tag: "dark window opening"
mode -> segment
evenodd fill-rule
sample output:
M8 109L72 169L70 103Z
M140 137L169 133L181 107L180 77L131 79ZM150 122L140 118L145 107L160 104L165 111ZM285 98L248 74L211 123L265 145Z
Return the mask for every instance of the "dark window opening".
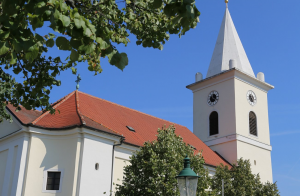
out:
M126 126L130 131L135 132L135 129L129 126Z
M62 172L47 172L47 181L46 190L59 190L60 181L61 173Z
M209 117L209 132L210 136L213 135L215 135L219 133L218 127L219 129L218 122L218 113L215 111L211 113Z
M257 119L255 113L251 111L249 114L249 124L250 134L257 136Z
M187 145L191 147L190 148L194 149L195 151L196 149L196 147L192 146L194 145L189 144Z

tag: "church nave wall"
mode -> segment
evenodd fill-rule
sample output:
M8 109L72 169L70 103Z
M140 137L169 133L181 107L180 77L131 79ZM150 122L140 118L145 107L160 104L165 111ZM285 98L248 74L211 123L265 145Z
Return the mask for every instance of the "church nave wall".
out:
M61 171L61 190L54 193L58 196L60 195L69 196L73 195L73 189L74 177L77 173L77 168L75 168L77 149L77 143L78 139L76 135L70 136L48 136L36 134L32 134L31 140L26 177L26 187L24 191L24 196L53 196L53 191L47 191L45 187L47 176L46 171Z

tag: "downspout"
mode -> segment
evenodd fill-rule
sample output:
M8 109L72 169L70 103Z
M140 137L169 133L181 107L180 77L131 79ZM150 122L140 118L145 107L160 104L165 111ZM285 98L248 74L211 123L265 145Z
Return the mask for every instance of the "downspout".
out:
M118 146L122 145L124 140L126 139L122 136L120 139L119 143L118 144L114 144L113 146L112 153L112 160L111 175L111 183L110 192L110 196L112 195L113 178L114 164L114 155L115 147Z

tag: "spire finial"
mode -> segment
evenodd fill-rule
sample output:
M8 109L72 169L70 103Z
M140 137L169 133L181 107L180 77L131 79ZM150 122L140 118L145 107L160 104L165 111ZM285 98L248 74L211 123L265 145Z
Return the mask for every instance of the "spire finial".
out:
M228 6L228 4L229 0L225 0L226 6L227 8Z
M76 88L77 91L79 88L79 83L81 80L80 74L78 74L77 79L75 82L77 83Z

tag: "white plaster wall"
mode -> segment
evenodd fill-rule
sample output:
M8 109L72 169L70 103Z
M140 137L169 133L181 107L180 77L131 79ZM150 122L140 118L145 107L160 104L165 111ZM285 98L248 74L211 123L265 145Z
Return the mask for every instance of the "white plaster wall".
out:
M45 136L38 134L33 134L31 141L30 149L30 153L28 161L28 165L26 177L26 185L24 193L25 196L51 196L55 195L60 196L67 196L74 195L73 185L75 180L74 176L77 175L77 170L75 167L77 151L78 140L77 135L69 136ZM48 169L62 169L64 173L62 180L61 188L61 192L55 194L42 192L43 186L44 170Z
M131 147L127 145L123 144L123 145L115 147L115 151L114 155L115 157L114 162L113 181L114 185L113 186L113 193L115 192L116 188L116 184L122 184L123 176L124 176L123 171L124 173L124 167L129 164L130 156L134 154L139 148Z
M236 163L238 155L237 154L237 142L235 141L230 141L232 142L228 142L219 144L217 144L209 147L214 151L216 151L224 158L229 162L232 163Z
M268 113L268 109L267 92L266 92L239 79L235 79L235 92L236 108L235 106L236 114L236 121L237 133L246 137L250 137L251 139L259 141L266 144L270 145L269 122ZM252 111L256 114L257 118L257 125L258 137L254 136L250 134L249 125L249 112ZM252 90L255 94L257 98L257 102L253 107L248 102L246 95L249 90Z
M271 152L267 150L251 145L245 143L238 140L237 144L238 158L249 159L251 164L252 173L255 174L259 173L261 178L262 183L263 182L273 182L272 171ZM254 160L256 161L256 165L254 164Z
M8 194L6 195L11 195L12 193L12 188L13 184L14 174L16 171L17 156L18 148L20 146L15 146L13 149L13 155L12 164L10 176L8 190Z
M193 131L203 142L231 134L235 132L235 109L234 83L234 79L232 78L225 81L219 83L213 84L205 88L198 91L194 92L193 105L193 119L194 129ZM212 111L217 111L219 116L219 136L209 136L209 116ZM209 106L207 103L208 94L215 89L219 94L219 100L217 104L213 106ZM216 81L210 81L213 83Z
M114 166L113 183L113 192L117 191L116 190L117 184L122 185L123 181L124 173L124 167L130 164L129 161L129 160L124 159L116 157L114 160Z
M11 123L9 121L5 120L3 120L0 124L0 138L1 138L14 132L20 129L21 128L15 121Z
M84 140L84 144L82 158L81 174L80 187L80 196L100 196L105 192L109 194L110 192L111 179L112 157L113 141L108 140L94 137L85 136ZM95 170L95 164L99 162L99 170Z
M212 178L215 174L216 173L216 169L213 167L208 166L204 166L204 168L208 170L210 178L211 176Z
M0 195L3 196L21 196L23 185L25 167L27 154L28 140L28 135L21 133L8 137L0 139L0 152L7 151L6 161L1 159L1 166L2 170L5 166L4 172L0 178L3 179Z
M0 154L0 193L2 193L3 186L5 178L4 179L5 175L5 172L6 166L8 155L8 149L1 151Z

